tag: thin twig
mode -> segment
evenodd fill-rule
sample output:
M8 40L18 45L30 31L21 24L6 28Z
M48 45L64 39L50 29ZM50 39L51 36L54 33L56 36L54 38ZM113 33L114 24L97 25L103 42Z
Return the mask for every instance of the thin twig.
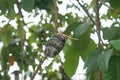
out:
M69 36L65 34L63 35L71 39L76 40L80 40L78 38L74 38Z
M55 14L54 18L55 16L54 21L55 26L54 30L55 28L55 33L59 32L58 31L58 23L57 18L58 20L58 13L57 6L57 2L58 1L54 0L54 16Z
M76 8L86 17L86 15L81 11L79 6L75 4L74 3L72 0L70 0L75 7Z
M25 22L24 18L22 17L24 17L22 12L21 9L21 3L17 0L16 2L18 10L18 12L20 15L22 19L24 24L29 30L29 31L33 32L34 31L30 29Z
M43 64L47 57L47 54L43 59L41 63L39 63L39 66L38 64L37 68L33 74L31 78L31 80L33 80L35 76L41 67L42 63Z
M120 14L120 11L115 9L111 7L106 4L105 3L103 0L100 0L101 3L110 9L114 12L118 14Z
M20 14L22 18L23 18L23 17L21 9L21 5L19 1L17 0L16 2L19 14Z
M87 15L92 22L94 26L95 25L96 25L95 21L93 20L89 13L86 9L79 1L80 0L77 0L78 3L82 8Z

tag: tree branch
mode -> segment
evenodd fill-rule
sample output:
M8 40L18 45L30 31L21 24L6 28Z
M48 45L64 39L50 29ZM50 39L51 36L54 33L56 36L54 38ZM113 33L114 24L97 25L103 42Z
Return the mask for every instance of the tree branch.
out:
M32 73L31 80L33 80L37 73L41 67L42 63L43 64L47 57L47 55L43 58L42 62L40 62L38 66L37 67L37 68L33 74Z
M100 45L101 43L100 42L101 38L100 31L100 25L101 27L100 23L99 12L99 8L98 4L99 6L98 0L96 0L95 4L96 8L95 6L96 19L96 30L98 37L98 47L102 46Z
M21 3L17 0L16 2L18 10L18 12L22 18L23 20L23 15L21 9Z
M95 4L96 8L95 6L96 19L96 30L98 37L98 49L100 49L101 50L103 42L101 36L101 32L100 34L101 27L99 15L99 0L96 0Z
M57 18L58 20L58 13L57 6L57 2L58 1L54 0L54 18L55 16L54 20L55 28L54 29L56 34L58 31L58 23Z
M99 0L95 0L95 7L96 19L96 30L98 38L98 49L101 50L102 50L102 46L101 42L102 42L100 31L101 28L99 27L101 27L99 15ZM98 76L99 74L99 80L102 80L102 72L100 70L97 72L99 72Z
M22 19L24 24L29 30L29 31L33 32L34 31L30 29L25 22L23 17L24 17L21 10L21 3L17 0L16 3L18 9L18 13L19 13Z
M99 1L105 6L112 10L114 12L118 14L120 14L120 11L115 9L111 7L106 4L104 4L106 3L102 0Z
M79 1L80 0L77 0L78 3L82 8L87 15L92 22L94 26L95 25L96 25L95 21L93 20L89 13L86 9Z

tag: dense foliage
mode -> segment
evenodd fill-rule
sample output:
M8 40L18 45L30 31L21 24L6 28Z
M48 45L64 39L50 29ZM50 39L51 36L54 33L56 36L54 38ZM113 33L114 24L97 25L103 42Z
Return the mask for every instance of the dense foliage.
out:
M89 3L86 3L86 0L68 0L68 3L66 3L66 11L63 15L60 11L61 8L60 5L64 4L65 1L61 0L47 0L0 0L0 18L1 16L0 25L0 80L10 80L10 76L8 75L9 67L17 63L20 69L20 70L12 72L16 75L19 74L23 74L24 80L26 80L27 76L31 76L34 71L35 71L38 64L42 62L44 56L44 52L47 40L54 34L58 31L58 33L60 29L64 34L68 36L66 40L65 45L63 49L60 54L53 58L47 59L51 62L46 64L48 66L42 66L39 70L39 74L42 78L42 80L70 80L75 73L78 66L80 56L85 63L84 67L86 70L86 80L119 80L120 78L120 21L120 1L116 0L93 0ZM54 69L54 63L59 64L59 69ZM95 39L93 39L92 35L97 35ZM56 9L56 2L57 4L57 12ZM64 53L64 57L62 56Z

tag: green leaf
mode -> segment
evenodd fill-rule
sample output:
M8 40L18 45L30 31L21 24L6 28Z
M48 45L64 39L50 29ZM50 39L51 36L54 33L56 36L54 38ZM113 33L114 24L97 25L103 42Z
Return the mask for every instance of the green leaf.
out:
M70 46L74 47L74 49L80 53L82 53L85 49L86 51L86 49L88 46L90 42L90 36L91 28L87 28L86 30L85 28L85 32L81 34L80 32L79 34L80 31L77 32L79 33L77 34L76 35L77 31L78 30L74 30L75 34L74 32L73 37L75 37L80 40L72 40L72 45ZM78 26L74 29L76 29L81 26ZM79 36L77 36L78 34ZM76 31L76 32L75 32L75 31Z
M106 71L108 70L108 66L111 55L112 55L113 49L109 49L109 50L102 51L102 53L99 51L98 50L94 51L90 54L89 54L84 66L84 68L87 68L87 72L91 72L96 71L99 67L100 70L105 72Z
M64 30L64 34L65 34L69 35L71 32L72 31L81 23L79 22L75 22L71 24L66 28L65 32Z
M86 33L82 35L78 38L80 40L72 40L72 45L70 46L74 47L74 49L80 53L84 52L89 45L90 43L90 34L88 30Z
M64 50L65 56L64 68L66 73L67 73L69 77L72 77L75 73L78 65L79 59L79 53L77 52L76 51L73 47L65 46ZM73 64L74 64L74 65L73 66Z
M78 22L78 20L74 18L72 13L66 13L65 17L65 21L66 20L68 24L70 24ZM79 20L79 22L80 22L80 21Z
M10 6L9 8L7 17L11 19L14 19L16 14L15 13L14 6Z
M111 40L110 42L115 49L120 50L120 39L116 40Z
M110 6L117 9L120 9L120 1L118 0L109 0Z
M111 10L108 10L107 12L107 16L110 20L117 19L119 16Z
M87 72L92 72L97 70L99 65L98 64L98 59L101 55L101 52L97 50L96 50L92 52L88 55L88 56L85 62L84 69L87 68Z
M0 35L1 39L4 44L4 46L6 46L10 43L13 38L12 33L14 29L10 26L12 25L7 24L9 25L5 25L3 29L0 33Z
M103 38L107 40L109 40L113 38L116 34L117 33L119 28L117 27L105 27L107 28L103 28Z
M90 38L90 42L88 46L84 51L84 52L80 54L83 61L85 61L87 57L89 54L90 53L97 47L96 43L91 39Z
M78 37L77 38L80 40L73 40L67 39L70 41L66 41L66 44L64 49L65 57L65 63L64 64L65 70L70 77L72 77L74 74L77 68L80 54L85 51L88 46L90 42L90 36L91 28L87 28L84 33L80 34L82 33L78 33L81 35ZM68 29L69 34L71 30L75 28L79 27L81 26L70 26L72 27ZM74 34L73 33L73 37L76 37ZM72 63L74 63L74 67L73 64ZM76 25L75 23L74 25Z
M15 57L19 57L18 60L20 58L21 58L19 53L21 52L20 45L12 44L13 45L9 45L7 48L10 54L11 52ZM16 59L16 60L17 60L17 59Z
M120 78L120 56L119 56L113 55L115 56L112 56L109 62L109 64L108 71L104 73L104 74L103 77L104 75L104 80L119 80Z
M58 4L62 4L64 2L62 1L58 1Z
M89 22L85 22L87 23L80 24L74 29L74 33L75 37L78 37L83 34L91 27L91 23Z
M1 12L0 13L5 14L7 10L7 6L5 1L4 0L0 0L0 8Z
M40 10L44 10L43 9L47 11L48 13L52 11L54 8L53 1L55 0L35 0L35 4L34 7L38 7Z
M46 23L42 25L44 26L46 30L48 30L52 33L54 33L54 29L53 25L50 24L50 23Z
M21 0L23 1L22 4L23 9L28 12L32 11L32 10L34 6L34 1L36 0Z
M108 68L109 61L113 52L113 49L109 49L109 50L102 51L102 54L98 60L99 68L100 70L105 72L106 70L107 72Z

